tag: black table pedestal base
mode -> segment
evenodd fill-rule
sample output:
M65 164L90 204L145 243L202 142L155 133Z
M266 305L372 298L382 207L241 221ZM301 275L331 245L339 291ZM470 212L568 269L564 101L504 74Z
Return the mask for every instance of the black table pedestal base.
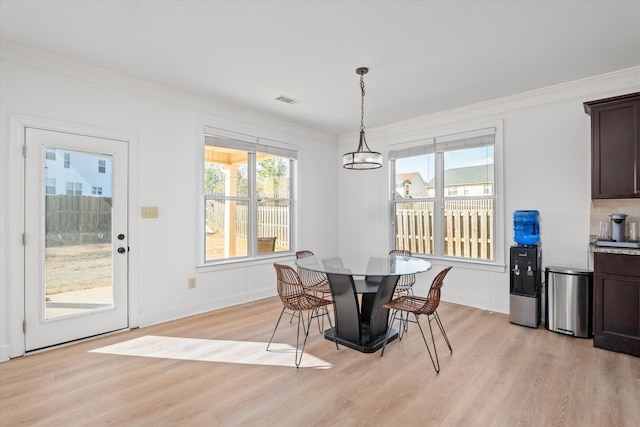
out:
M339 333L336 337L336 341L340 344L364 353L373 353L382 348L384 344L384 335L379 336L376 340L370 341L363 339L363 342L357 342L342 336ZM324 335L326 340L334 341L334 329L331 328L324 331ZM390 342L398 338L398 331L392 328L389 332L389 337L387 342ZM363 336L368 337L366 333L369 325L362 324Z

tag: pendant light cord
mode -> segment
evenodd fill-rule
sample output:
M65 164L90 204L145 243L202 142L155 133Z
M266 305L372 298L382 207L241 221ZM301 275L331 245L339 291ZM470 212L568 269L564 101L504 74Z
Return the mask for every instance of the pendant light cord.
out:
M364 126L364 101L365 91L364 78L363 80L364 73L360 73L361 77L360 76L361 97L361 122L360 131L364 131L365 127Z

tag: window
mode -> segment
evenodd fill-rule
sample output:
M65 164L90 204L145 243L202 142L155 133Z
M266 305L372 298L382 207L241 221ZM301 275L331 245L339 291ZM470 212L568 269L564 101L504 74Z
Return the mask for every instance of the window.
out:
M104 160L98 160L98 173L106 173L106 161Z
M70 153L64 153L64 168L70 168Z
M46 160L56 160L56 149L54 148L46 148Z
M102 195L102 187L100 187L92 186L92 195Z
M396 176L392 201L392 228L396 249L407 249L414 253L494 262L496 258L496 221L495 216L496 206L494 158L496 128L490 128L426 140L416 146L389 152L392 176ZM409 197L398 190L398 184L409 175L413 175L412 192ZM421 194L415 182L421 182Z
M67 182L66 185L66 194L69 195L74 195L78 196L82 195L82 183Z
M45 194L48 195L55 195L56 189L56 179L54 178L46 178L45 189Z
M259 257L269 253L290 251L292 238L292 217L293 187L297 152L289 148L282 148L282 144L216 130L205 134L204 161L204 263L250 257Z

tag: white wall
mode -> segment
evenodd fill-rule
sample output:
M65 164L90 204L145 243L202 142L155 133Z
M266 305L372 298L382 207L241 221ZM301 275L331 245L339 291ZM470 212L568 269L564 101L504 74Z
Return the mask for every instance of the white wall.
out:
M508 247L513 244L512 212L521 209L535 209L540 210L542 259L543 267L554 266L588 268L590 189L590 117L583 111L583 102L633 92L640 90L640 68L635 68L476 105L395 124L382 128L367 130L367 140L371 149L387 154L390 145L468 130L498 121L503 123L504 174L503 223L499 224L505 251L498 264L504 267L508 262ZM386 253L393 245L388 230L390 210L388 206L389 185L388 168L385 164L382 169L360 172L342 170L339 174L340 236L340 253L349 254L365 248L377 253ZM425 292L436 272L445 265L454 265L443 288L443 300L506 313L509 309L509 275L505 268L461 264L444 259L431 259L436 267L419 278L418 292ZM356 148L357 134L340 136L340 153L351 151Z
M298 208L299 248L307 248L328 253L337 253L337 141L335 136L270 119L251 113L58 58L53 58L12 45L2 45L0 68L0 275L0 360L20 354L22 309L19 302L23 295L22 268L22 159L16 136L12 134L12 116L17 115L90 129L102 129L132 136L129 239L130 247L130 285L133 290L132 326L141 326L253 300L276 294L273 261L290 262L293 256L274 258L260 262L217 268L196 268L197 248L200 241L198 183L205 125L262 137L299 146L300 191ZM140 219L141 206L159 207L159 219ZM188 289L189 277L196 277L196 289Z

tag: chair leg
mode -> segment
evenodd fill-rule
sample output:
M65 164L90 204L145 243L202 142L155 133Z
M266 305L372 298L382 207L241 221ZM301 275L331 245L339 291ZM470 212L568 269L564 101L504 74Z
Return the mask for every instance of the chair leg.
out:
M437 313L437 311L434 311L434 317L439 328L445 340L445 341L449 348L451 353L452 353L452 347L449 341L441 321Z
M309 310L307 313L308 318L305 322L304 316L302 311L298 312L293 312L291 319L296 316L298 319L296 341L295 364L297 368L300 366L313 318L320 316L328 316L330 326L334 334L334 342L337 349L339 349L333 326L326 307L322 307L324 311L324 314L320 315L318 309ZM266 350L269 351L269 348L281 320L287 308L283 307L269 341ZM301 349L300 346L300 327L302 323L302 330L304 337Z
M317 319L319 333L322 334L324 330L324 316L327 315L328 317L328 312L325 307L323 307L326 314L320 314L319 310L321 309L319 308L314 309L316 319ZM322 320L320 320L320 317L322 317Z
M320 309L318 308L314 309L314 310L316 314L315 315L318 325L318 329L321 334L323 331L324 323L324 314L320 315L319 312ZM322 321L321 322L320 317L323 317Z
M428 322L431 334L432 341L434 349L435 361L430 350L425 336L424 335L423 330L419 322L418 315L414 314L415 318L423 338L436 373L439 373L440 369L438 357L432 330L430 321Z
M308 323L305 329L305 323L302 311L300 311L298 321L296 341L296 351L295 360L296 368L299 368L306 344L310 328L311 322L313 317L310 311L308 313ZM302 346L302 348L299 352L300 323L302 322L303 326L304 340ZM298 358L298 353L300 354Z
M384 341L383 346L381 353L381 357L383 356L388 340L389 335L391 332L392 327L393 323L394 322L397 315L398 310L394 310L391 315Z
M290 312L291 316L289 321L290 325L295 317L299 316L299 312L297 315L296 312ZM303 326L304 328L304 323Z
M322 324L319 323L319 330L321 334L324 332L324 316L322 319ZM325 310L327 318L330 319L329 311L328 310L326 306L325 305ZM324 299L325 299L326 295L323 291L319 296Z
M283 307L280 314L273 331L270 339L267 346L266 351L269 351L269 347L271 343L276 331L280 321L285 311L285 307Z
M398 339L401 341L403 337L405 332L408 332L408 324L409 322L408 317L408 313L402 312L400 314L399 322L398 335Z
M407 313L405 321L405 327L404 332L408 332L409 317L409 313ZM407 296L414 296L413 287L413 286L407 289Z
M303 331L305 335L305 344L306 342L306 338L308 334L309 329L305 327L304 320L302 316L302 312L296 312L294 311L290 313L291 315L290 323L295 316L298 320L298 330L296 338L296 359L297 367L299 364L297 355L298 353L298 347L299 335L300 323L301 317L303 322ZM269 351L270 344L271 344L281 320L286 311L286 307L283 307L277 321L269 341L266 348L266 351ZM309 320L309 326L310 324L311 317Z
M402 312L400 313L399 330L398 339L401 341L405 332L408 332L408 326L411 321L409 319L409 313ZM397 297L400 297L402 294L402 292L405 292L407 296L413 296L413 288L411 287L405 290L397 292Z
M312 315L311 319L315 317L317 320L320 330L321 335L324 331L324 317L326 316L329 322L330 327L333 332L334 336L334 341L338 350L338 347L336 333L335 329L333 327L327 306L323 306L321 307L316 307L311 311ZM322 326L320 326L320 317L322 317ZM323 310L321 315L320 310Z

